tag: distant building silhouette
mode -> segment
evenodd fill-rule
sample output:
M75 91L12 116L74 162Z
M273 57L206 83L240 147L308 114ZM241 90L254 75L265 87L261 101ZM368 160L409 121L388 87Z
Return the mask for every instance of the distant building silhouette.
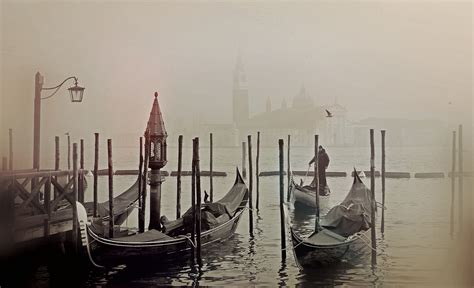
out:
M297 94L293 98L289 108L285 96L282 100L280 109L271 110L271 100L267 97L265 112L258 113L247 120L238 123L237 128L239 131L239 138L244 139L247 134L254 134L258 131L262 131L262 143L272 143L289 134L292 135L292 144L298 146L303 146L312 145L314 141L314 133L320 134L320 141L323 145L338 146L342 146L348 144L347 133L348 126L346 122L346 109L335 101L334 104L327 106L319 106L315 105L313 98L307 94L305 87L303 85ZM325 109L332 109L334 112L334 117L330 118L326 117Z
M287 109L288 107L287 103L285 98L282 99L281 109Z
M239 54L236 64L233 75L233 123L238 127L242 124L249 119L249 101L247 80L241 58Z
M268 113L272 111L272 105L271 100L268 96L267 98L266 103L266 112Z
M299 93L294 97L292 105L293 108L297 108L312 107L314 106L314 103L313 99L306 94L306 90L303 84L302 86Z

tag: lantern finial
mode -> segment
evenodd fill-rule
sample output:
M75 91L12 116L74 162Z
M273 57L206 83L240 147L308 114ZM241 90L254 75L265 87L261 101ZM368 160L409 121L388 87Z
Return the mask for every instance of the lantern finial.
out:
M158 92L155 92L154 95L156 99L158 96Z

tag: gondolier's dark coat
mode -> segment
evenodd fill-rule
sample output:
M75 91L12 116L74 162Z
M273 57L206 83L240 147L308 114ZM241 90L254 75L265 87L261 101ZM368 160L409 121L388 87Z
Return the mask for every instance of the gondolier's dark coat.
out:
M318 170L323 170L327 169L328 165L329 165L330 161L328 154L327 154L325 149L321 149L318 153ZM310 165L315 162L315 157L313 157L309 164Z
M329 157L324 148L318 152L318 170L319 182L320 186L324 187L327 185L326 176L326 170L330 162L330 161ZM313 159L309 162L309 166L310 165L315 162L315 157L313 157Z

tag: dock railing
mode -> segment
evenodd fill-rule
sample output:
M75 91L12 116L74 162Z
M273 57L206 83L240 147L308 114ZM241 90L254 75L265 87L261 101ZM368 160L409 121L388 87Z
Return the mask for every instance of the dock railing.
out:
M55 234L72 231L73 241L77 238L75 204L78 199L84 199L84 185L78 182L84 179L83 174L83 170L78 170L75 178L73 171L40 171L36 172L14 171L3 171L0 175L0 190L3 207L8 207L3 212L2 218L6 219L4 227L0 227L2 230L7 228L9 233L0 233L4 235L10 235L9 239L15 243L46 237Z

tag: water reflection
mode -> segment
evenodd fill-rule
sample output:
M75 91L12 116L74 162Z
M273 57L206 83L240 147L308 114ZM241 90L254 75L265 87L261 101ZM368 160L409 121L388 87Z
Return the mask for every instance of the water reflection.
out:
M285 286L287 285L288 275L286 260L287 259L282 259L280 268L278 271L278 286Z
M385 284L397 286L410 285L426 286L433 282L433 276L440 275L444 255L449 253L450 244L449 239L449 209L450 193L444 193L450 187L448 179L418 181L414 179L407 180L387 179L387 206L390 208L385 211L385 235L381 235L379 221L377 225L377 266L372 269L370 261L370 249L362 249L350 255L338 264L313 270L299 270L295 263L290 241L287 240L287 261L281 261L280 233L280 223L278 199L279 186L277 177L262 177L260 184L260 210L254 209L254 237L249 237L247 211L243 216L234 236L220 243L215 243L203 252L204 266L198 271L192 271L187 260L181 259L164 267L154 263L145 263L142 268L125 267L107 272L91 272L85 286L114 285L119 284L124 287L163 285L214 286L237 285L295 286L338 285L379 286ZM314 231L314 211L291 210L290 215L295 229L304 236ZM336 170L346 171L360 159L360 154L346 148L334 152L332 167ZM352 183L350 178L328 178L332 192L328 209L343 200ZM221 150L224 155L220 162L229 173L233 173L234 165L240 158L240 150ZM214 179L215 197L218 197L220 192L225 193L233 179L223 177ZM163 187L163 195L176 195L174 180L172 177ZM171 201L162 201L163 214L173 215L175 211L175 202ZM272 170L277 164L272 157L274 151L266 154L268 166L264 169ZM117 183L123 182L123 187L128 187L134 178L117 178ZM418 159L420 150L414 150L406 159ZM183 197L182 207L189 207L190 197ZM183 181L183 191L190 191L190 182ZM376 186L376 197L379 201L381 197L378 180ZM99 183L105 192L107 180ZM302 155L298 155L299 150L295 149L293 160ZM136 221L136 215L131 215L130 222ZM444 168L436 166L429 170L441 170ZM321 216L327 212L323 207ZM107 197L105 193L99 197Z
M98 285L102 285L106 283L113 284L120 284L127 283L131 284L176 285L188 285L196 287L200 285L200 281L207 280L214 281L218 279L209 279L205 277L207 271L222 271L234 268L229 264L233 262L236 255L243 255L246 253L240 235L236 234L225 241L213 243L203 249L203 263L205 263L202 267L194 266L190 266L189 256L185 255L178 258L168 259L158 259L140 264L126 266L122 265L106 271L92 271L88 277L90 279L85 283L93 286ZM249 260L253 258L255 250L252 243L249 247ZM249 240L249 244L253 242Z

